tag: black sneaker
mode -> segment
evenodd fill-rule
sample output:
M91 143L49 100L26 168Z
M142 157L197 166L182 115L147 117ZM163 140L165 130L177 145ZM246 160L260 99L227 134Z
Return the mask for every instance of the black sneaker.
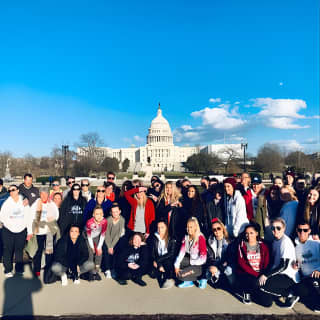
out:
M211 279L211 283L216 284L219 280L219 278L215 276L212 276Z
M316 313L320 313L320 305L318 304L313 307L313 311Z
M121 285L127 285L127 280L119 279L117 279L117 282Z
M94 273L96 274L93 274L93 280L97 281L101 281L102 280L100 275L98 273Z
M250 293L243 293L243 300L242 298L243 303L248 305L252 303L251 298L251 297Z
M146 286L147 285L146 282L145 282L140 278L132 278L132 281L140 286Z
M284 302L283 307L288 309L292 309L296 303L297 302L298 302L300 298L299 296L289 295L286 299L285 304Z

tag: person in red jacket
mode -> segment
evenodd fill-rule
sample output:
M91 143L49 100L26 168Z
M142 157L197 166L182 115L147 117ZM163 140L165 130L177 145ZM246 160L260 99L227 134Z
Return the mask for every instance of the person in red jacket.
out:
M265 292L260 290L259 279L264 273L269 264L269 249L263 242L259 240L259 225L253 222L252 222L244 229L244 239L239 244L237 254L237 259L238 263L236 272L237 274L237 281L236 286L239 292L243 292L243 303L247 304L251 304L251 298L254 298L255 302L266 307L270 307L272 305L272 301Z
M240 190L242 194L242 195L245 200L247 215L248 220L251 221L254 217L254 213L252 201L253 197L253 191L250 187L251 182L251 178L249 174L247 172L243 172L241 176L241 186Z
M124 192L124 196L129 203L131 208L130 218L128 224L128 228L133 231L142 233L147 238L150 233L150 227L152 223L155 219L155 211L154 206L152 200L146 196L147 187L137 187Z

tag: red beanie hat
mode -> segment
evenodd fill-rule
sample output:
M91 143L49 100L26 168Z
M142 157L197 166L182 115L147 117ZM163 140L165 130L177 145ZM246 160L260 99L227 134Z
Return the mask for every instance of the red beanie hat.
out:
M237 184L235 179L233 178L226 178L223 182L224 184L227 183L231 184L233 187L234 190L236 188L236 184Z

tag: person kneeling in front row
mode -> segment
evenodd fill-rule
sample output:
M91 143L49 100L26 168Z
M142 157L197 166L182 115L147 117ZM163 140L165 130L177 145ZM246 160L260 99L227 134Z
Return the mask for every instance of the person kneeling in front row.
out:
M146 244L145 239L142 233L137 232L132 235L129 241L129 246L122 251L119 255L116 260L117 281L121 285L127 285L127 280L131 280L137 284L141 286L146 286L146 283L142 280L142 276L147 273L149 264L148 249Z
M73 225L70 227L70 231L59 240L55 249L54 256L54 261L51 268L54 273L58 276L61 277L62 285L65 286L68 284L67 276L67 272L70 274L75 284L79 284L80 282L78 268L81 274L85 273L94 269L95 266L93 262L89 260L89 254L87 245L85 240L80 233L80 229L78 225Z
M173 279L174 269L173 265L176 254L176 240L169 237L168 225L166 224L165 220L160 220L157 224L157 231L154 235L152 241L152 257L153 265L152 270L150 276L156 278L157 278L160 288L167 289L173 287L175 283Z
M207 258L207 254L206 239L200 231L200 227L197 218L191 217L187 223L187 234L183 240L181 246L180 251L174 265L176 275L178 280L183 281L182 283L177 286L180 288L186 288L194 286L194 282L201 276L203 272L202 267L204 267ZM203 289L206 287L207 281L206 279L200 279L198 283L199 283L199 288Z

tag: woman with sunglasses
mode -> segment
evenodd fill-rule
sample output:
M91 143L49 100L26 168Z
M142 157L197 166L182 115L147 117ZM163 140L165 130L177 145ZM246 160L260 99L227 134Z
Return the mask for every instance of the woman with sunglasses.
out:
M23 249L25 245L25 241L31 239L32 235L32 214L29 206L24 206L22 198L19 195L19 190L16 185L12 184L8 189L10 196L2 205L0 213L0 221L3 225L2 233L3 243L3 260L5 277L8 278L13 276L12 272L13 268L13 253L15 257L15 268L16 274L21 274L24 272L23 257Z
M70 226L71 225L78 225L81 230L84 226L84 210L87 203L85 198L81 194L81 186L77 183L72 185L71 189L67 196L63 201L61 206L59 219L58 222L59 228L60 226L61 235L64 235Z
M153 201L146 196L147 187L136 187L125 192L124 195L131 207L130 220L129 218L128 228L134 232L139 232L145 235L147 239L151 231L150 228L155 220L155 211Z
M309 190L304 208L303 212L304 213L299 216L303 216L304 220L308 222L310 225L312 238L315 240L319 240L320 232L320 205L319 194L319 190L315 188L313 188Z
M56 181L53 181L52 186L51 184L52 188L50 191L50 195L49 196L50 200L53 200L53 197L56 193L60 193L62 197L62 195L63 191L60 186L60 184L58 180L54 180Z
M88 179L82 179L81 182L81 192L82 196L86 199L87 202L90 201L93 197L92 193L89 189L90 184Z
M297 281L297 271L294 267L296 260L296 255L294 246L290 238L285 234L286 224L282 218L278 217L273 220L271 228L274 236L274 239L272 243L271 255L273 260L268 269L264 274L259 277L259 284L264 292L268 293L272 299L283 297L286 301L282 305L288 308L292 308L299 298L293 294L293 287Z
M104 218L108 218L110 215L110 211L112 204L112 202L108 199L106 199L105 190L106 190L104 185L100 186L98 186L96 190L95 198L93 198L87 203L85 207L83 216L84 222L85 223L91 218L95 207L98 205L102 207L104 214Z
M259 279L263 276L269 265L269 249L263 242L259 240L259 233L260 229L258 224L252 222L245 227L243 240L239 243L237 257L237 268L236 272L237 276L236 287L237 291L241 294L243 294L243 304L251 304L251 298L257 303L266 307L270 307L272 304L272 300L269 295L260 290Z
M229 283L228 279L232 274L232 269L228 262L228 247L229 243L228 234L226 228L219 218L213 218L211 222L212 226L212 230L207 241L207 252L206 273L206 277L211 285L215 287L228 287Z

